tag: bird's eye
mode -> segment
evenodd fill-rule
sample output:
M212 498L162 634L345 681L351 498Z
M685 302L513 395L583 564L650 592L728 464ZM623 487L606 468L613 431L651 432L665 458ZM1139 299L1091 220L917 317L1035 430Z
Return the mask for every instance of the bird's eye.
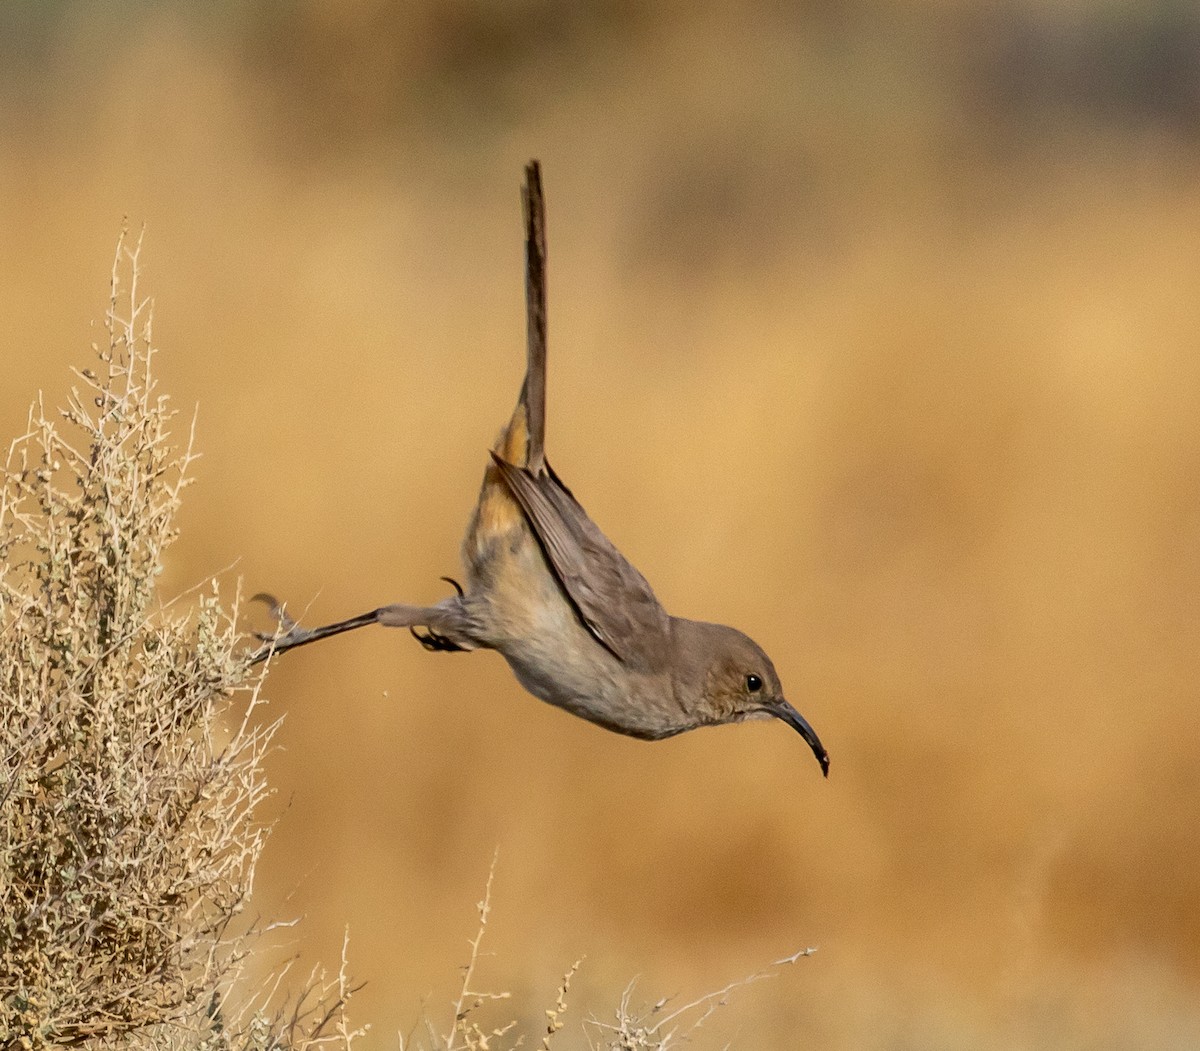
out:
M746 676L746 687L749 692L753 693L761 690L763 684L762 680L758 675L751 673Z

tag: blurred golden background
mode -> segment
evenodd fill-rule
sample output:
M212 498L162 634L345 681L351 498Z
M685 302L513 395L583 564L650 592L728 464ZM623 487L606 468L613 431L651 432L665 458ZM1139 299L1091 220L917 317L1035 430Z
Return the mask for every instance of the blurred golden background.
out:
M653 746L608 734L525 696L496 655L428 655L404 634L364 630L281 659L267 690L286 723L272 767L282 814L256 887L263 917L305 916L286 938L303 962L335 963L345 924L370 1048L392 1048L423 1011L444 1018L493 851L500 849L482 985L515 990L515 1009L535 1019L573 959L588 956L570 997L574 1014L603 1013L634 974L645 999L703 993L810 944L818 954L741 993L698 1034L697 1046L758 1048L1196 1048L1200 1034L1200 8L1177 3L940 0L687 3L289 0L83 4L61 0L0 7L0 319L6 332L0 422L14 436L37 389L59 402L96 331L121 218L147 227L143 279L155 301L161 384L188 418L197 402L199 461L165 587L172 593L224 568L324 622L395 600L430 602L443 595L492 437L515 401L524 357L519 184L527 158L543 160L549 211L551 348L549 446L556 468L675 613L735 623L761 641L833 757L827 784L800 739L779 723L702 731ZM573 1021L560 1046L587 1046Z

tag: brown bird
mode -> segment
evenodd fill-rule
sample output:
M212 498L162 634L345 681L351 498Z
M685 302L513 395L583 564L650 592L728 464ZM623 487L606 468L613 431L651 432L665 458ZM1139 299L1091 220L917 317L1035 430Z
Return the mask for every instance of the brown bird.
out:
M433 606L388 605L337 623L307 630L290 619L271 595L255 596L271 605L285 633L269 638L251 661L371 624L409 628L426 648L442 652L492 648L502 654L523 686L535 696L615 732L654 741L699 727L769 717L781 719L803 735L827 777L829 758L815 731L784 697L778 674L765 652L745 634L730 627L670 616L644 578L602 533L546 461L544 449L546 358L545 218L539 164L528 164L523 199L526 236L527 372L513 416L497 439L462 547L467 583L465 590L449 578L457 593Z

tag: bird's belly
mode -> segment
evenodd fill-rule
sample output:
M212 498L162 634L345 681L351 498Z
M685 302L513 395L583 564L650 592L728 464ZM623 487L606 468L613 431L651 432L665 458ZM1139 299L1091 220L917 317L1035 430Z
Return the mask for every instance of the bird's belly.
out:
M551 589L534 586L535 602L522 602L517 618L523 623L523 630L495 639L495 647L505 658L521 685L538 698L594 721L604 721L622 707L624 690L620 664L612 654L598 643L582 624L576 612L563 596L556 583L550 578Z
M572 608L563 605L575 622L571 625L556 625L556 630L516 640L498 648L523 687L535 697L614 732L645 739L656 739L672 735L685 728L677 706L658 678L634 673L597 642L579 623Z
M505 521L503 528L496 528L497 516L489 520L479 515L469 531L464 548L470 583L467 600L471 607L473 633L479 644L502 653L521 685L535 697L616 732L643 738L666 737L684 728L668 685L657 676L635 672L620 661L587 630L553 573L540 546L522 517Z

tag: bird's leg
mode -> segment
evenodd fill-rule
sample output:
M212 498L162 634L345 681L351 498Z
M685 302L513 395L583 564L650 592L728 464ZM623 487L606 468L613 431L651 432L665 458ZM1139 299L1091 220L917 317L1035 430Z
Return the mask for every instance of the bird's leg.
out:
M305 629L289 616L284 605L272 595L265 593L258 593L250 601L262 602L268 606L271 613L278 621L281 633L271 635L261 632L254 632L255 636L265 644L248 659L250 664L260 663L273 655L338 634L379 622L381 610L375 610L335 623L311 629Z
M457 596L432 607L395 604L381 607L345 620L311 629L302 628L287 612L283 604L270 594L259 593L251 600L265 603L279 623L280 633L270 635L260 632L253 633L265 644L249 657L250 664L258 663L273 655L326 638L373 624L388 627L409 627L415 637L427 650L443 652L465 651L474 647L459 642L445 633L446 628L454 629L458 623L458 601L464 594L462 587L454 580L444 577L457 591ZM423 633L416 630L421 625L428 629Z

